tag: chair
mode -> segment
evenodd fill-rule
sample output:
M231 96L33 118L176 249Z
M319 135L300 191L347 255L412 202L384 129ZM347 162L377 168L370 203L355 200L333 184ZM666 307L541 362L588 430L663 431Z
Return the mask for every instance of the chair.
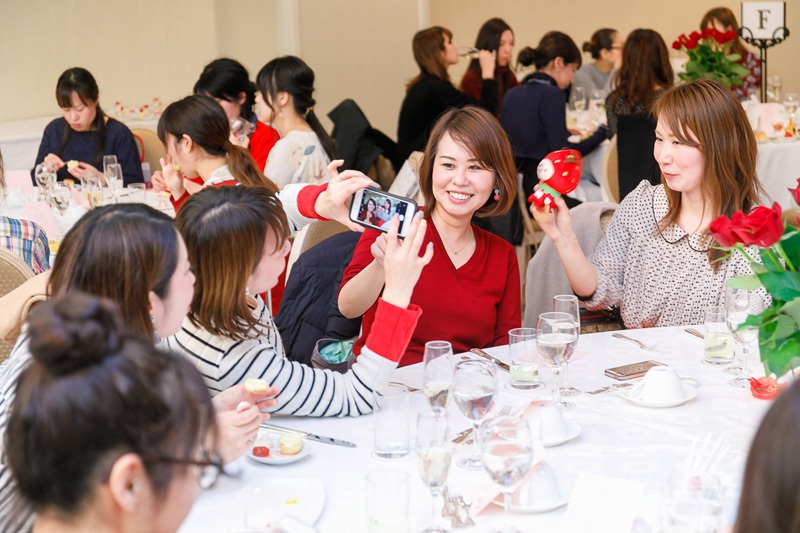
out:
M292 267L302 253L329 237L349 230L345 225L335 221L315 221L310 223L295 234L290 254L287 263L286 274L285 278L288 282Z
M151 172L161 168L159 159L165 157L167 153L166 147L161 142L156 133L152 130L140 128L136 128L131 130L136 140L137 147L139 150L141 161L142 163L146 162L150 164Z
M604 201L619 203L620 199L619 188L619 175L617 145L617 137L616 135L611 138L604 154L602 166L603 170L601 178L601 188Z
M518 183L517 200L521 216L523 227L523 239L521 244L516 247L518 261L521 278L521 304L524 310L525 304L525 287L526 281L525 270L536 250L541 243L545 235L537 223L532 217L529 211L523 187L522 175L518 175Z
M34 277L34 273L31 268L12 252L4 248L0 248L0 298L21 285L30 278ZM8 356L13 348L12 344L0 339L0 361L5 360Z

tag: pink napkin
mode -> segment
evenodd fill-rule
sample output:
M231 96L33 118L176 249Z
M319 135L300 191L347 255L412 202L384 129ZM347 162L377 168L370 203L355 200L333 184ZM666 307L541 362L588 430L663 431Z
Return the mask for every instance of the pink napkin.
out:
M6 185L9 191L18 190L24 195L29 197L34 188L31 179L30 172L27 170L6 170L4 174Z
M23 209L27 218L40 226L45 232L49 240L61 240L62 234L58 227L51 211L45 202L40 201L38 202L24 205Z

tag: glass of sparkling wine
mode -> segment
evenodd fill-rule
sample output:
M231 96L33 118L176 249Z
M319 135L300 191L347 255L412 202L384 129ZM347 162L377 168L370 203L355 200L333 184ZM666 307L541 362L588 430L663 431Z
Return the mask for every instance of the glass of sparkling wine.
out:
M461 459L458 463L459 467L470 470L478 470L482 469L481 451L477 429L479 425L488 415L494 404L494 399L497 389L497 382L494 364L487 361L475 360L459 361L455 368L453 376L453 396L457 407L471 422L473 426L474 444L474 454L470 457Z
M447 407L448 401L452 387L453 373L452 363L453 359L452 343L445 341L430 341L425 344L423 363L424 367L424 376L423 391L431 407Z
M446 528L439 527L436 522L437 512L437 501L447 480L451 459L452 452L448 438L447 410L442 407L433 407L419 412L417 420L416 449L419 461L419 468L422 481L431 490L432 502L431 524L423 533L430 533L447 532Z
M380 470L367 473L366 477L368 528L368 533L406 533L410 530L408 516L409 510L408 473L398 470Z
M56 171L49 164L42 163L35 166L34 175L38 188L38 192L39 198L46 201L52 188L56 181Z
M556 385L553 388L554 394L553 403L561 409L568 409L573 407L562 399L558 383L561 371L572 354L578 338L574 317L567 313L548 312L539 315L538 328L541 332L537 338L537 346L540 354L552 369Z
M502 417L484 422L479 429L482 451L481 455L484 469L490 476L495 484L499 486L504 498L504 510L505 522L508 523L508 517L511 495L520 484L531 467L533 456L532 436L528 423L525 419L515 419L507 417ZM514 528L507 526L500 531L506 532L516 532Z
M733 356L733 352L734 340L727 326L726 319L725 308L721 306L715 307L708 308L705 312L705 325L704 354L703 363L711 365L723 365L731 363Z
M509 331L510 374L511 380L505 387L512 390L534 390L545 385L539 379L539 356L536 344L536 340L539 330L532 328L516 328Z
M579 340L580 332L580 308L577 296L573 295L556 295L553 299L553 312L564 312L570 314L574 318L576 326L576 334ZM568 372L569 368L569 361L566 362L563 371L562 382L560 386L562 396L574 396L579 395L581 391L571 386L569 382ZM564 402L572 406L575 405L568 402Z
M747 361L749 353L749 344L756 340L758 336L758 326L744 325L750 314L750 306L753 296L750 291L727 286L725 308L727 325L737 345L741 370L741 374L730 382L732 386L743 388L749 387Z

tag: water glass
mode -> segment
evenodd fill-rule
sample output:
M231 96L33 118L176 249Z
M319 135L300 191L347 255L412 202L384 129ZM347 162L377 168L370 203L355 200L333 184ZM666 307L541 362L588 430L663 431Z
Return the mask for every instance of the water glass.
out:
M129 201L132 203L147 203L147 196L146 187L145 183L133 183L129 185L128 184L127 188L129 192Z
M409 396L407 388L404 386L389 384L381 391L374 391L374 448L373 455L378 458L385 459L396 459L406 456L409 452Z
M473 456L458 461L458 466L470 470L478 470L482 469L479 438L477 430L480 423L487 417L493 406L497 388L496 372L494 364L487 361L477 360L458 361L453 376L453 395L456 405L464 416L470 420L473 426L474 443Z
M728 329L726 321L725 308L721 306L708 308L705 312L705 321L704 356L703 363L714 365L723 365L731 363L733 356L734 339Z
M542 357L552 369L554 377L554 404L563 409L568 409L572 407L562 400L558 383L561 371L565 364L571 356L578 338L577 330L574 317L567 313L550 312L540 314L537 326L541 333L537 336L537 348Z
M60 184L56 184L52 186L49 202L50 207L58 210L59 214L63 216L65 212L68 208L71 202L72 194L68 187Z
M505 386L512 390L534 390L545 385L539 379L539 355L536 345L536 339L539 331L534 328L516 328L509 331L510 374L511 381Z
M56 181L56 169L45 163L39 163L34 170L34 176L38 187L38 191L40 199L47 200L47 199L52 188Z
M446 483L450 466L452 451L448 437L448 429L447 410L441 407L430 408L419 412L417 419L416 451L418 456L420 473L423 483L431 490L432 502L432 512L431 525L423 532L432 533L444 532L448 530L437 526L436 522L437 512L437 501Z
M729 383L738 388L749 388L747 361L749 353L749 344L756 340L758 336L758 327L754 325L745 325L746 321L750 315L751 300L754 296L750 291L727 286L725 307L726 311L726 322L738 348L741 374Z
M553 312L562 312L570 314L575 319L576 329L576 334L579 339L580 333L580 305L576 295L557 295L553 297ZM570 385L568 376L569 366L569 361L567 361L564 367L560 389L561 396L574 396L579 395L581 391ZM570 408L574 407L574 403L564 402Z
M448 402L452 387L453 363L453 352L451 343L446 341L430 341L425 344L423 361L424 367L424 376L423 391L431 407L446 407Z
M399 470L380 470L367 473L366 478L366 490L368 529L368 533L407 533L409 529L409 496L408 492L409 482L407 473Z

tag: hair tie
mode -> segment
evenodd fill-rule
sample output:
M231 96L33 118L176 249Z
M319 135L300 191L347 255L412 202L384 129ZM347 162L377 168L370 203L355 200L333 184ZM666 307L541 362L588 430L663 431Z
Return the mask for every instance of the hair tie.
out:
M223 143L223 148L226 152L230 148L231 144L230 140L226 140L224 144Z
M308 115L308 114L314 110L314 106L310 106L306 111L303 116L305 119Z

